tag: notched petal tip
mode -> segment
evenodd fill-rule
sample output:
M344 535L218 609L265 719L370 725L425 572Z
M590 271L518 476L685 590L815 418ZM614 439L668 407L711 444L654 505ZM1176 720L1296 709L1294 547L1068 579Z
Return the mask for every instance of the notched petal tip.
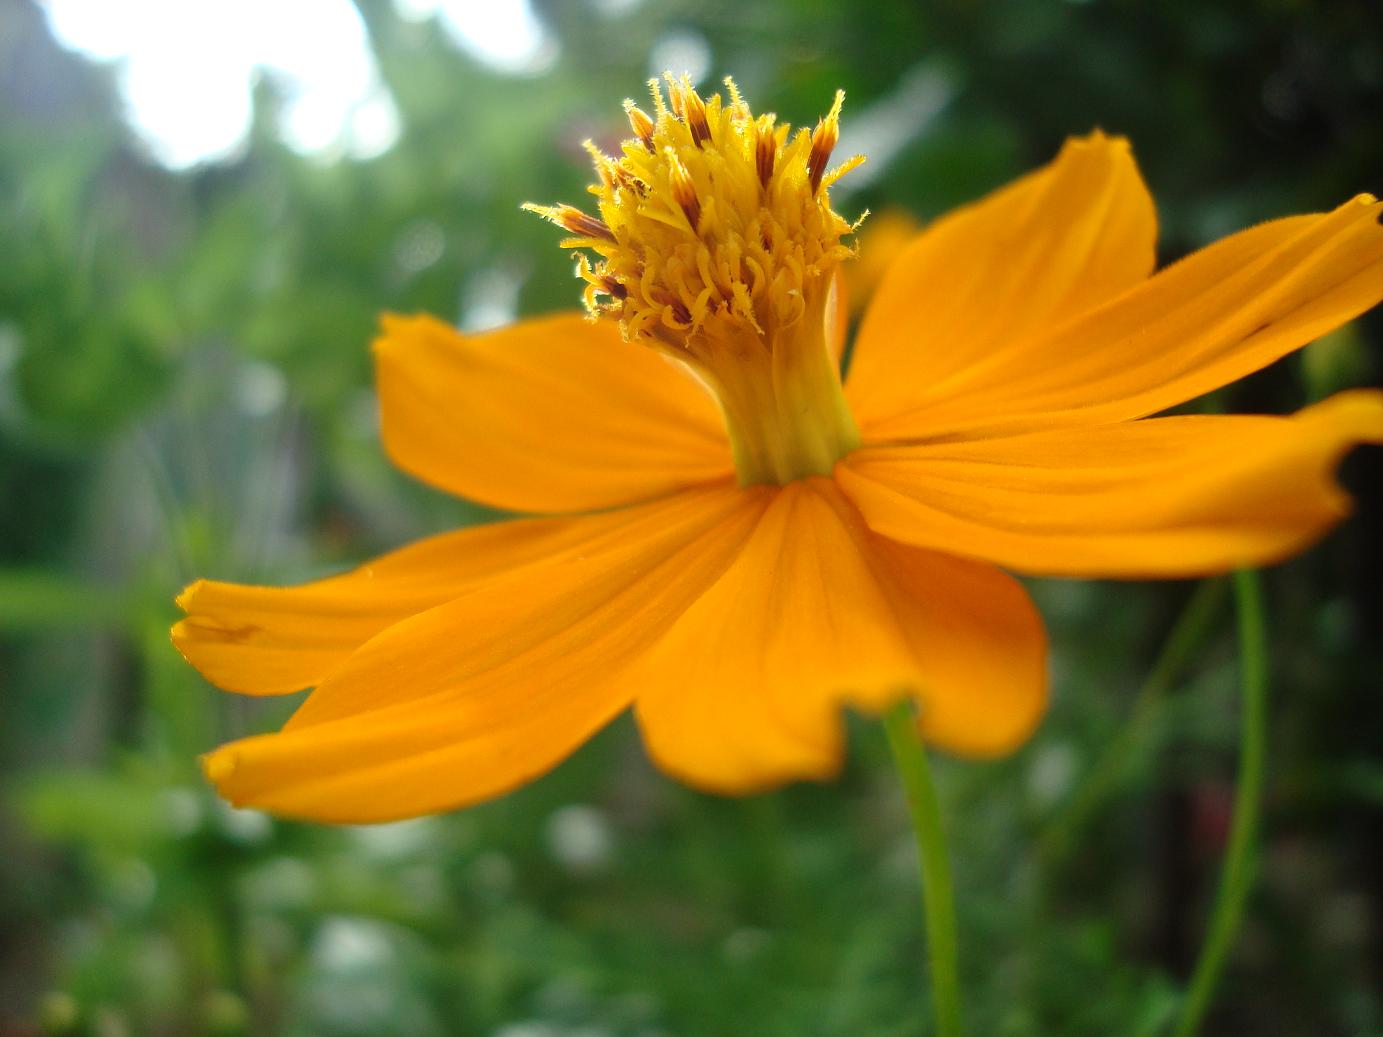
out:
M427 314L402 314L383 310L379 315L379 329L371 343L371 349L374 355L379 358L403 346L408 340L439 327L450 329L450 326Z
M234 799L226 793L223 786L233 777L238 765L238 755L232 748L224 746L215 750L201 755L198 759L205 778L216 787L219 792L234 804L238 805Z
M1121 134L1110 134L1098 126L1083 135L1073 135L1066 138L1064 148L1091 150L1101 149L1132 155L1132 145L1129 138Z
M197 598L204 590L208 581L200 578L188 584L175 598L175 605L185 613L191 614Z

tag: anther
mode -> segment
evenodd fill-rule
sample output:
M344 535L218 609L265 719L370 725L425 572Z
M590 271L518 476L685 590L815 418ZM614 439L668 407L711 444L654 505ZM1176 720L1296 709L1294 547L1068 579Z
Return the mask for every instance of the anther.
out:
M617 241L614 234L604 222L591 216L566 203L548 207L529 203L522 206L525 210L534 212L578 237L603 240L611 242Z
M812 194L816 194L826 170L827 163L839 140L839 116L845 92L838 90L833 105L826 117L819 121L812 135L810 152L807 163Z
M655 152L654 136L655 130L655 123L648 115L635 105L632 100L627 99L624 103L624 108L634 132L642 141L649 152Z
M711 139L711 130L709 125L705 103L693 89L684 89L682 95L682 109L683 117L691 133L694 143L699 147L703 147L705 142Z
M777 150L777 140L773 129L774 117L766 114L754 124L756 166L758 177L762 186L767 188L773 176Z
M672 148L667 148L665 153L669 168L669 180L673 197L686 216L694 233L698 230L701 208L694 184L688 172Z

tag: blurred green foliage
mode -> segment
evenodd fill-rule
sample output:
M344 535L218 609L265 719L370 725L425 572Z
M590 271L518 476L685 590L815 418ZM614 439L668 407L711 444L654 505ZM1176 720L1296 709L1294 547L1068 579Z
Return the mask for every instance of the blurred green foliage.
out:
M502 76L455 49L435 23L402 20L387 0L358 0L404 129L395 147L370 161L304 159L277 140L273 83L259 86L252 140L240 158L175 175L151 162L121 122L112 71L60 50L31 0L1 0L0 35L0 732L4 784L0 821L0 1032L120 1034L493 1034L502 1037L926 1033L928 1015L910 836L878 731L856 722L850 768L840 783L736 802L697 796L654 775L622 723L549 777L505 800L453 816L358 831L281 823L219 804L199 780L195 755L221 740L278 723L286 707L220 696L177 659L166 638L175 590L195 575L280 583L313 577L425 533L486 516L391 472L376 441L368 346L379 310L427 310L456 320L514 287L520 314L575 304L569 260L519 202L580 198L586 174L580 139L621 134L619 101L650 75L649 52L672 31L705 41L713 78L731 73L757 105L809 123L841 85L878 161L841 209L902 207L925 219L1047 159L1065 135L1098 126L1131 136L1160 205L1165 259L1242 225L1383 187L1383 11L1373 0L914 4L843 0L650 0L630 5L554 0L535 5L560 52L543 75ZM1054 631L1056 704L1035 742L1009 761L940 766L957 870L971 1032L994 1036L1164 1033L1193 954L1223 832L1235 734L1233 647L1227 613L1158 708L1070 853L1051 861L1034 849L1119 723L1190 588L1052 583L1035 588ZM1363 516L1271 578L1276 690L1272 773L1261 881L1210 1031L1216 1034L1383 1034L1383 659L1383 538L1362 535L1383 511L1379 457L1361 453L1347 467ZM1383 339L1375 316L1234 389L1233 408L1279 410L1380 375Z

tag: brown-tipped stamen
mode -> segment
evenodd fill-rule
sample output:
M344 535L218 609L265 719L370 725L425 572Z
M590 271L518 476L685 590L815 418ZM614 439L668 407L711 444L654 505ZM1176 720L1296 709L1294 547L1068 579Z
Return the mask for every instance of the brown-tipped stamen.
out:
M604 222L570 205L564 203L553 206L543 206L527 203L522 207L541 216L577 237L615 242L615 235Z
M754 123L756 169L760 183L764 188L768 187L774 172L778 145L774 129L774 117L770 114L762 117Z
M669 179L673 197L686 216L693 232L698 232L701 212L701 205L692 179L686 168L672 149L667 149L667 160L669 167Z
M812 135L810 153L807 162L811 189L814 195L819 189L829 160L839 140L839 116L844 97L844 91L837 91L834 103L829 113L817 125Z
M655 152L654 136L655 132L655 124L651 117L635 105L632 100L628 99L624 102L624 109L635 134L643 143L649 152Z
M693 89L684 87L682 101L683 116L695 143L702 148L711 137L711 130L708 120L705 103Z

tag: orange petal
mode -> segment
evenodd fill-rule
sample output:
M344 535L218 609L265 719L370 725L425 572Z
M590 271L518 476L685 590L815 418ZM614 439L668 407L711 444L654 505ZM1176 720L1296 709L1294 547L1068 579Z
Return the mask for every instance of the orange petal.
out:
M429 538L376 559L349 573L296 587L265 587L200 580L185 588L177 603L188 615L173 627L172 640L180 652L212 683L227 690L254 695L274 695L298 691L321 682L336 665L367 640L394 623L452 599L498 575L569 552L607 535L609 526L621 520L617 517L523 519L464 529Z
M987 755L1012 749L1029 735L1045 705L1045 645L1042 624L1020 585L991 567L894 544L874 536L830 480L814 479L788 485L778 492L734 562L634 671L642 690L635 707L651 757L667 772L703 789L741 794L799 778L823 778L837 771L842 755L841 706L847 704L875 712L913 690L921 703L924 735L954 751Z
M338 822L380 821L451 809L503 793L550 769L629 703L635 688L622 674L729 563L772 491L719 488L692 491L583 522L601 523L601 532L581 545L495 577L452 601L393 625L360 648L326 678L279 733L247 738L216 750L204 760L207 773L230 802L291 816Z
M624 342L613 322L592 322L577 313L524 321L484 335L465 335L435 318L386 316L376 348L383 440L399 467L447 491L500 508L543 513L593 510L648 499L728 475L733 468L723 423L711 396L685 371L647 346Z
M1044 431L985 441L870 447L857 451L837 467L836 478L876 531L901 541L991 561L1022 572L1051 575L1148 577L1193 576L1275 561L1305 547L1347 513L1349 501L1331 477L1339 458L1356 442L1383 442L1383 393L1363 390L1341 394L1289 418L1248 416L1177 416L1080 429Z
M1135 165L1127 141L1098 134L1068 141L1056 161L986 198L938 220L907 247L884 276L861 325L846 392L866 440L880 438L874 425L916 410L933 384L982 361L998 347L1031 337L1042 330L1102 303L1145 279L1154 268L1156 225L1153 203Z
M1284 218L1231 236L1179 262L1125 294L1038 337L1006 342L985 360L927 388L913 410L874 424L868 436L875 442L943 435L966 438L1035 429L1097 424L1144 416L1186 401L1242 377L1327 333L1383 300L1383 228L1379 224L1380 202L1362 195L1328 214Z

